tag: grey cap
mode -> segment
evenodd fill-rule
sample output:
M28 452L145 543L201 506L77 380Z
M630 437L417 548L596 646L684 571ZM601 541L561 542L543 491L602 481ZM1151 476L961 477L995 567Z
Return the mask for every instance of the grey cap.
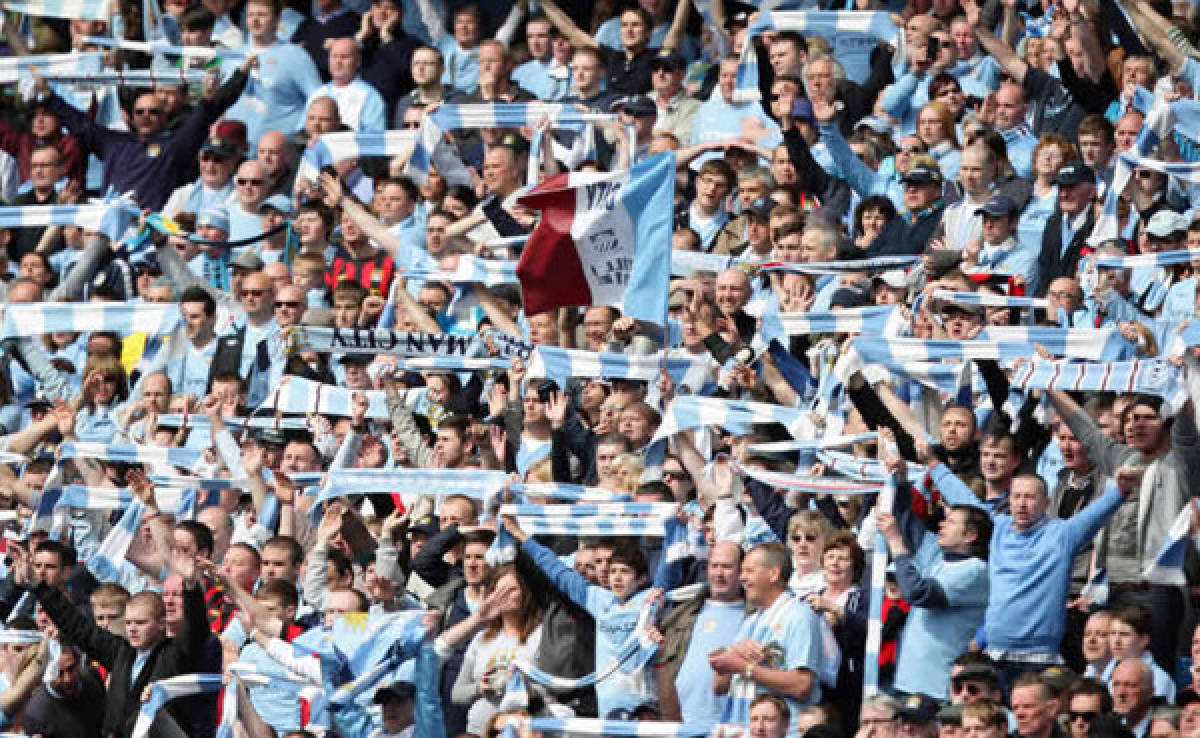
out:
M249 248L244 248L231 260L230 264L231 268L242 269L253 272L261 271L264 267L264 263L258 255L254 251Z

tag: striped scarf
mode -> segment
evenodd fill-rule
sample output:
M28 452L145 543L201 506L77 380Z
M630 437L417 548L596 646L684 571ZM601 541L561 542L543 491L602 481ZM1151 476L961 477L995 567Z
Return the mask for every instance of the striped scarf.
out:
M131 738L146 738L159 711L170 700L198 694L220 692L224 680L221 674L187 674L159 680L150 684L150 698L142 704L131 733Z
M121 582L121 563L125 561L128 550L138 532L145 509L140 499L135 498L129 501L121 518L108 534L97 549L87 560L87 566L100 582Z
M828 311L814 311L799 313L782 313L778 316L787 335L805 335L825 333L851 333L873 336L898 335L903 326L903 320L896 306L869 306L871 307L850 308Z
M89 303L12 303L4 307L4 337L38 336L50 333L67 333L114 332L122 336L137 333L164 335L174 331L181 323L179 308L173 304L137 303L133 302L115 303L93 302Z
M794 263L772 262L761 264L758 269L765 272L795 272L818 275L827 274L841 274L859 272L876 272L903 269L914 266L921 260L921 256L887 256L866 259L833 261L827 262Z
M518 284L517 273L517 260L485 260L470 254L461 254L453 271L431 270L418 267L411 267L405 270L405 274L409 278L458 284L466 284L479 283L489 287L510 284Z
M596 378L637 380L655 382L663 369L677 382L690 372L707 370L709 362L707 355L697 359L685 357L664 357L662 351L649 355L633 355L562 348L550 346L536 346L528 362L527 374L529 378L549 378L557 380L562 387L569 378Z
M342 329L329 327L297 326L284 339L284 352L290 355L300 352L309 351L324 353L362 353L407 356L484 356L488 353L484 342L478 337L414 332L394 331L387 329Z
M320 169L341 161L371 157L395 157L410 151L417 141L417 132L413 130L394 130L381 132L340 132L323 134L305 150L298 166L296 177L314 183L318 181Z
M766 30L792 31L823 36L833 44L840 38L855 37L892 41L899 32L888 12L856 11L786 11L782 12L764 12L750 25L737 69L737 77L733 97L733 102L742 103L760 100L758 63L751 36Z
M30 72L35 69L44 74L79 74L99 71L103 66L103 52L82 52L76 53L37 55L23 57L11 56L0 60L0 83L14 84L30 76ZM11 8L10 3L5 6Z
M501 738L518 738L520 729L526 727L531 731L552 734L561 734L571 736L627 736L657 738L683 738L709 735L711 728L705 725L668 722L612 720L592 718L536 718L509 718L502 729Z
M233 49L220 47L175 45L163 40L150 42L92 36L83 38L85 44L135 51L150 55L180 56L192 59L207 60L244 60L247 55L246 49Z
M770 404L686 395L676 397L665 410L661 424L655 434L654 439L667 438L681 431L713 426L725 427L758 423L779 423L790 427L797 426L806 411Z
M442 105L431 114L424 116L409 161L406 173L416 181L424 183L431 165L433 152L447 131L476 128L508 128L533 127L544 117L548 117L557 128L569 127L580 130L584 124L616 120L615 114L581 111L573 105L556 103L483 103L479 104L454 104Z
M339 469L336 474L329 475L326 485L321 488L317 498L319 502L354 494L392 493L397 490L416 491L423 495L445 496L460 495L481 501L504 486L508 479L506 472L471 469L398 468L394 469Z
M346 417L351 415L351 397L358 391L334 385L325 384L297 376L285 376L279 387L266 398L261 407L283 413L336 415ZM387 419L389 415L386 403L386 392L380 391L364 391L368 401L367 417L373 419Z
M876 695L879 690L879 656L882 639L882 612L886 571L889 555L889 551L882 533L876 531L872 559L870 590L869 613L864 661L863 688L863 695L868 697ZM892 513L896 491L896 484L894 479L889 477L877 501L878 510L882 513Z
M757 453L783 453L803 450L808 451L820 449L843 447L876 440L879 432L873 431L852 435L831 435L816 439L762 443L748 445L747 451Z
M978 292L958 292L939 289L932 292L932 299L950 303L992 307L1023 308L1045 308L1049 305L1047 299L1018 296L1001 295Z
M1121 362L1086 363L1079 362L1034 360L1020 365L1013 374L1012 387L1024 391L1032 389L1074 391L1088 391L1153 394L1164 398L1174 413L1187 401L1187 389L1180 369L1165 361L1157 360L1137 360Z
M168 465L189 469L193 469L199 465L203 457L203 451L197 449L149 446L129 444L109 444L82 442L67 442L59 445L59 457L65 459L80 457L135 464Z
M4 6L7 11L24 15L70 19L108 21L110 4L105 0L6 0Z

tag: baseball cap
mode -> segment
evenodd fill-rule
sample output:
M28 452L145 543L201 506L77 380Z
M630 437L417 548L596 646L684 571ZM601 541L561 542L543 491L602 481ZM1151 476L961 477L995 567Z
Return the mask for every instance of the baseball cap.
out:
M840 288L833 293L830 302L830 307L838 307L849 308L864 307L870 305L870 299L863 291L852 288Z
M977 680L990 682L997 685L999 684L999 677L995 667L985 664L974 663L966 665L956 674L951 677L951 681L970 681Z
M917 693L906 696L901 702L897 714L903 721L923 723L932 722L936 719L939 706L938 702L924 694Z
M213 136L206 140L200 150L200 153L211 153L223 158L230 159L237 157L240 152L233 142L218 136Z
M623 98L619 103L619 109L624 111L634 116L644 116L657 115L657 107L653 101L648 97L644 95L634 95Z
M901 180L903 183L926 184L941 184L943 180L941 172L938 168L919 164L912 167L902 176Z
M771 213L777 204L772 198L766 197L760 197L752 201L746 209L745 213L763 220L769 219Z
M228 213L224 207L218 206L214 206L203 209L196 217L196 227L204 226L216 228L226 234L230 233L230 225Z
M876 274L873 278L873 283L877 283L881 282L889 287L897 289L902 289L908 287L908 282L907 275L902 269L892 269Z
M287 444L287 437L282 430L274 428L261 428L253 430L250 436L255 440L264 444L277 445L282 446Z
M291 200L285 195L277 193L268 197L260 204L259 209L260 213L266 209L273 209L285 215L290 216L295 215L295 210Z
M244 122L236 120L224 120L217 124L214 130L214 138L218 138L227 142L234 148L236 153L244 152L247 147L248 137L248 129Z
M251 249L244 249L231 260L230 264L231 268L238 269L242 269L253 272L260 271L264 268L264 262Z
M1155 213L1149 220L1145 228L1147 235L1156 238L1169 238L1186 232L1190 225L1190 220L1184 215L1168 209L1163 209Z
M952 704L941 708L937 713L936 717L938 722L944 725L961 725L962 713L963 704Z
M436 534L441 530L437 516L428 515L418 519L411 524L408 529L408 533L414 533L428 536L432 536Z
M685 70L687 65L686 60L682 54L672 49L664 49L660 50L651 63L651 69L665 68L677 70Z
M978 215L985 215L993 217L998 217L1010 215L1018 211L1018 207L1011 197L1003 194L997 194L988 199L982 206L976 209L975 213Z
M1094 183L1097 178L1093 169L1080 160L1075 160L1064 165L1060 168L1054 179L1054 184L1061 186L1069 186L1084 183Z

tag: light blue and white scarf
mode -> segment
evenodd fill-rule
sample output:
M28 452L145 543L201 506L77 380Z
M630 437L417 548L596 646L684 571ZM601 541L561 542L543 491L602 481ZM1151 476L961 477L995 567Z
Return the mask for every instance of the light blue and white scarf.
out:
M463 254L458 257L456 268L452 271L431 270L414 267L403 270L407 277L429 281L435 281L459 284L481 283L488 287L509 284L518 284L517 273L517 260L486 260L470 254Z
M1102 255L1094 257L1094 263L1098 268L1129 269L1147 267L1159 267L1180 264L1185 264L1200 260L1200 250L1189 250L1185 249L1171 251L1124 256L1118 256Z
M654 439L667 438L681 431L712 426L724 427L760 423L779 423L791 428L797 428L806 411L771 404L686 395L675 398L664 412L662 422L655 434Z
M889 549L882 533L876 531L872 559L869 608L869 617L867 625L867 637L864 658L863 695L868 697L876 695L879 690L879 656L882 639L882 611L886 573L889 555ZM892 513L896 492L896 482L890 476L877 500L877 507L880 513Z
M1177 412L1187 400L1187 389L1180 369L1163 360L1140 360L1096 363L1034 360L1016 367L1011 384L1013 388L1025 391L1032 389L1074 391L1088 391L1153 394L1164 398L1173 412Z
M334 415L347 417L351 415L351 398L357 391L335 385L325 384L297 376L285 376L276 391L270 394L261 407L285 413ZM386 393L382 391L364 391L368 401L367 417L373 419L385 419L389 417L386 402Z
M440 497L459 495L482 501L506 484L508 476L505 472L473 469L449 469L399 468L395 469L343 469L329 475L326 484L322 486L318 495L319 502L354 494L392 493L399 490L416 495L432 495Z
M563 348L550 346L537 346L528 362L527 374L528 378L549 378L557 380L562 387L569 378L596 378L637 380L651 382L656 381L664 368L677 383L689 372L707 369L709 361L707 355L697 359L682 357L664 358L661 352L648 355L634 355Z
M146 88L180 85L196 86L202 84L209 72L205 70L181 68L177 70L149 69L117 70L106 69L93 73L74 73L68 72L43 74L45 80L65 84L112 85L123 87Z
M487 355L486 347L480 337L446 334L394 331L387 329L341 329L328 327L298 326L284 338L287 353L310 351L324 353L362 353L407 356L448 356L478 357Z
M85 458L96 458L108 461L156 465L168 465L191 469L196 467L203 458L203 450L173 447L163 447L127 444L110 444L83 442L67 442L59 445L59 456L63 459L80 457Z
M150 686L150 698L142 704L134 726L131 732L131 738L146 738L158 713L165 704L172 699L206 693L215 693L221 691L223 683L222 674L187 674L155 681Z
M798 313L780 313L779 318L787 335L806 335L824 333L852 333L873 336L898 335L904 327L902 315L896 306L868 306L870 307L849 308L827 311L814 311Z
M5 0L4 7L8 12L41 17L53 17L71 19L108 21L110 4L105 0Z
M139 52L151 55L180 56L190 59L210 60L221 59L244 60L248 53L245 48L235 49L220 47L174 45L164 40L148 42L104 37L89 36L84 38L84 42L88 44Z
M296 178L314 182L318 181L320 170L324 167L341 161L371 157L395 157L411 151L417 140L417 131L405 129L380 132L340 132L323 134L305 150L297 169Z
M82 52L80 53L51 54L20 57L12 56L0 60L0 83L14 84L30 76L30 72L35 69L42 74L84 74L98 72L103 68L103 52ZM6 8L13 9L11 3L6 3Z
M908 268L920 262L921 256L886 256L866 259L822 262L804 262L796 263L772 262L761 264L758 269L767 272L795 272L809 274L841 274L859 272L876 272Z
M117 524L113 527L97 549L86 561L87 566L100 582L118 582L122 580L120 563L125 561L128 550L139 530L145 509L140 499L135 498L128 501L124 512Z
M938 289L933 292L931 299L958 304L973 305L990 307L1025 308L1046 308L1048 304L1047 299L1019 296L1000 295L982 292L959 292Z
M684 738L710 735L711 727L706 725L666 722L611 720L592 718L509 718L502 731L501 738L518 738L520 726L527 725L531 731L556 735L583 736L629 736L651 738Z
M747 447L747 451L754 453L784 453L805 450L810 450L844 447L875 440L879 437L877 431L869 431L864 433L849 435L834 435L813 439L773 442L752 444Z
M124 336L134 333L146 333L152 335L163 335L174 331L180 324L180 314L177 305L133 302L95 302L73 303L46 302L42 303L11 303L4 307L4 337L36 336L60 332L82 333L108 331Z

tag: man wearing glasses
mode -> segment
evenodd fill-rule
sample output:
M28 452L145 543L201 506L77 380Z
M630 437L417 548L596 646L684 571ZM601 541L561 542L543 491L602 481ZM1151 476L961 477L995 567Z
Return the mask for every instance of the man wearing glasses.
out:
M258 235L263 231L261 207L265 200L268 190L267 172L257 160L247 160L240 165L234 180L235 187L234 200L229 206L230 240L237 241Z
M234 141L217 136L209 138L201 148L198 159L200 176L197 180L176 189L171 195L163 209L163 214L169 217L181 212L200 213L209 208L224 205L233 195L233 174L240 156Z

